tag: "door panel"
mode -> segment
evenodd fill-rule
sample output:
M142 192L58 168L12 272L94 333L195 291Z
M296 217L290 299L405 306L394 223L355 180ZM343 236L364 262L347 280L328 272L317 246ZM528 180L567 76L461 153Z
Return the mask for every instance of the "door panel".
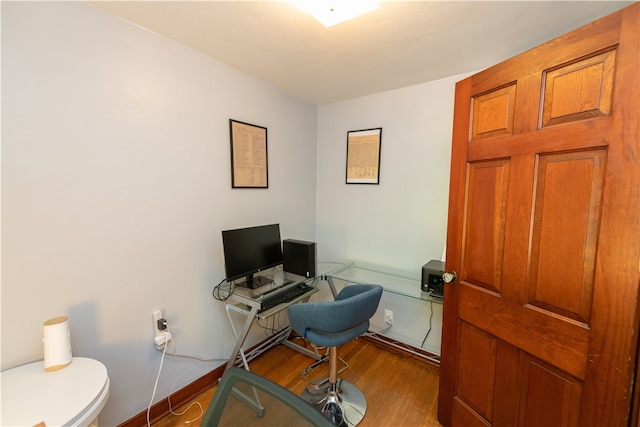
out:
M579 415L579 406L581 390L581 382L569 376L549 365L532 358L525 354L521 354L521 367L522 383L520 400L521 404L520 413L520 426L533 427L543 426L547 427L576 425Z
M528 303L565 317L571 318L583 323L588 323L591 309L593 283L595 272L595 249L597 245L606 153L605 149L576 152L539 155L535 184L533 223L531 238L532 242L528 283Z
M480 417L488 420L492 419L493 405L493 391L495 384L496 352L497 340L489 334L465 322L461 322L459 342L462 350L459 355L458 366L459 365L456 397Z
M640 218L640 79L640 4L636 4L457 83L455 103L446 270L458 271L458 283L445 289L439 409L439 420L446 426L621 426L627 423L638 338L638 310Z
M556 124L610 114L615 58L615 49L579 61L561 66L543 73L544 104L541 116L541 127Z
M515 106L515 84L510 84L505 87L496 89L473 98L473 107L472 140L513 133L513 124L514 126L513 114Z
M504 225L506 202L508 191L508 183L509 163L501 160L489 162L476 162L469 165L468 175L469 179L468 188L467 215L466 222L472 226L468 227L469 233L465 236L464 253L465 251L464 275L469 282L499 293L501 288L502 255L504 251ZM485 218L495 218L495 221L487 222Z

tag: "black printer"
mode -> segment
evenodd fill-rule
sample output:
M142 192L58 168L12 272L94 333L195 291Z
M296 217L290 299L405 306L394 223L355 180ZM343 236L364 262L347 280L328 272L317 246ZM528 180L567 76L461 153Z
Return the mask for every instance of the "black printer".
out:
M444 272L445 264L444 262L437 260L432 260L422 266L422 272L421 287L422 291L427 292L433 297L440 298L444 298L444 282L442 276Z

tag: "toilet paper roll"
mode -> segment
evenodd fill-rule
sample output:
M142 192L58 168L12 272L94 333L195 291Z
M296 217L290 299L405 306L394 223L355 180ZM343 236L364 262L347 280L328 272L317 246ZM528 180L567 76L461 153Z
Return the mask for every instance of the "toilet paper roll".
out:
M44 365L45 371L55 371L63 368L70 364L72 360L72 356L69 327L68 326L68 318L65 316L55 317L44 322L44 336L43 340L44 346Z

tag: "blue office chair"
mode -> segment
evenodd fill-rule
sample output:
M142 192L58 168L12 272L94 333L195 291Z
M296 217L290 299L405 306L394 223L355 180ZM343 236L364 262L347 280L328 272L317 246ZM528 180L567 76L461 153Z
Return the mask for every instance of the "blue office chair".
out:
M357 337L369 329L369 319L376 313L381 297L383 288L378 285L351 285L345 287L339 292L334 301L302 303L293 305L288 308L289 321L293 330L317 346L327 347L329 351L330 370L328 384L325 391L319 393L308 387L302 395L303 399L318 408L335 426L354 426L362 420L366 411L366 400L363 394L355 385L337 377L337 347Z

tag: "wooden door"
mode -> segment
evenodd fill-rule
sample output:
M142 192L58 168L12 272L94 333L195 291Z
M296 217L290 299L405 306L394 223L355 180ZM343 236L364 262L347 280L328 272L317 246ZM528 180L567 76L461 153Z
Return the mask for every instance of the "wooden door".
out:
M445 288L439 410L439 419L444 426L544 426L627 426L629 415L638 336L638 299L640 251L640 123L640 4L636 4L459 82L456 89L446 269L457 271L458 282Z

